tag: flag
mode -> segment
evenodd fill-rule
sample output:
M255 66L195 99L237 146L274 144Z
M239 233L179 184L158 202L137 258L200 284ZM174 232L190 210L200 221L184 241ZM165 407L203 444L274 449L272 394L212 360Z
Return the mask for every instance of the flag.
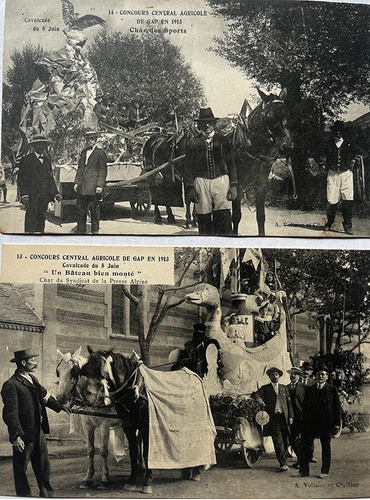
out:
M262 258L262 253L261 249L246 249L243 257L242 262L252 261L255 270L257 270L260 262Z
M221 262L221 276L220 287L225 286L225 283L228 278L230 279L230 288L233 293L239 292L240 288L240 276L239 253L239 249L233 248L225 249L227 248L220 248Z

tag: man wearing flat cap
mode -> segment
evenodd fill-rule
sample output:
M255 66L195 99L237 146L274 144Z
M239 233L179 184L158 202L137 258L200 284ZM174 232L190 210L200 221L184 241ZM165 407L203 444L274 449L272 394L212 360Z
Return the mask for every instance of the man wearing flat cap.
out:
M16 363L17 368L14 374L3 385L1 392L4 405L3 410L3 419L8 428L9 439L13 447L13 466L16 495L24 497L31 496L31 490L27 476L27 465L31 462L38 485L40 498L52 496L53 489L50 484L50 466L45 435L50 432L46 409L48 407L59 413L62 409L69 414L69 410L55 399L39 382L33 374L37 367L36 354L30 349L16 351L11 362Z
M91 234L98 234L99 230L100 214L99 201L102 196L107 174L107 158L100 141L98 132L94 131L88 131L85 133L87 146L81 153L78 163L78 168L74 183L74 189L77 195L77 234L86 234L87 230L87 217L88 211L90 208L91 220Z
M329 474L331 462L331 437L339 432L341 420L341 406L337 389L332 385L328 383L329 371L325 365L319 365L314 371L316 381L315 384L306 387L302 408L303 408L302 441L302 449L300 465L300 476L305 477L309 476L309 464L311 456L312 445L316 437L320 438L322 453L322 461L320 478L326 478Z
M343 218L343 228L346 234L353 235L352 226L352 208L354 197L354 191L353 168L355 164L355 153L348 139L345 134L345 126L343 121L337 120L330 128L332 132L333 136L327 143L326 152L326 167L328 172L327 181L327 221L323 231L330 231L335 220L336 211L340 201Z
M21 202L25 208L25 233L37 233L44 234L46 217L49 202L61 200L54 180L51 162L47 150L50 143L44 135L37 134L29 142L32 151L20 159L17 182Z
M283 371L276 367L271 367L265 372L270 379L270 383L262 386L258 391L252 394L252 397L265 406L266 411L269 415L270 419L269 423L264 427L264 433L266 436L271 435L274 445L276 457L280 465L280 471L284 472L290 469L287 464L288 450L289 427L293 422L293 412L289 392L286 386L278 383L280 378L283 374Z
M290 444L297 458L297 462L292 466L298 469L301 455L301 446L300 441L303 417L303 411L302 407L305 393L305 386L299 381L302 374L300 369L296 367L293 367L287 371L290 377L290 382L287 386L292 404L293 414L293 422L290 428Z
M229 235L232 231L231 210L232 202L237 196L237 172L233 153L230 142L226 138L215 132L216 121L211 108L201 108L197 122L200 131L199 135L189 140L187 146L185 164L185 183L186 201L194 203L197 215L199 234L206 235Z

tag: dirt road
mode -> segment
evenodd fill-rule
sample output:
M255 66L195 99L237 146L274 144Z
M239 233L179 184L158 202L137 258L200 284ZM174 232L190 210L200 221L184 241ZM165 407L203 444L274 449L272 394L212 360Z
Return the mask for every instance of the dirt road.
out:
M356 433L353 437L343 433L341 437L332 441L332 468L329 478L322 480L317 477L320 472L320 464L312 464L310 478L298 478L296 469L292 468L283 473L277 469L278 463L273 455L263 456L255 469L247 469L237 447L226 454L217 456L218 464L202 474L201 483L181 480L179 471L154 471L153 494L148 498L338 498L367 497L370 489L369 468L369 433ZM52 483L57 497L132 498L143 498L143 494L139 492L127 493L121 490L128 473L128 461L125 459L118 465L111 456L109 461L112 486L110 490L94 489L85 490L78 488L87 467L87 459L82 456L69 455L64 457L52 457ZM2 480L0 495L14 495L11 460L0 461L0 472ZM33 475L29 472L34 496L38 491ZM96 456L96 472L98 481L100 470L100 457ZM320 446L318 441L315 445L315 456L320 459Z
M185 229L185 208L174 208L173 212L176 219L176 224L167 224L166 212L162 209L163 225L154 224L154 214L153 209L146 216L138 218L133 217L129 203L116 203L113 209L107 214L102 214L100 226L100 234L119 234L134 235L191 236L199 234L197 229ZM310 237L350 238L343 231L341 217L339 213L333 230L327 233L322 232L325 221L325 214L318 212L308 212L266 207L266 235L276 237ZM17 233L23 234L24 229L24 217L25 213L21 208L20 202L15 202L16 193L14 186L10 186L8 192L9 204L0 203L0 232ZM242 210L242 218L239 230L239 236L257 236L257 227L255 214L252 208L244 206ZM55 234L64 234L73 235L76 228L76 221L62 221L49 215L46 224L46 233ZM353 221L354 237L370 237L370 219L361 219L355 217Z

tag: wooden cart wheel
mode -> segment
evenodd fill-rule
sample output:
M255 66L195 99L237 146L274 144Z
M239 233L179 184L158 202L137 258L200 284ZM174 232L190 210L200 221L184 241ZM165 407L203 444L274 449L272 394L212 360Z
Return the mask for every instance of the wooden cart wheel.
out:
M262 455L262 450L258 449L257 450L246 448L246 447L242 445L241 448L244 459L248 468L254 468L260 459Z
M147 214L150 210L152 203L152 196L149 188L144 188L138 191L137 199L134 201L130 201L132 211L135 216L143 216Z
M232 447L234 443L234 437L231 435L224 433L219 433L221 434L217 434L214 443L215 448L218 453L224 453L229 451Z

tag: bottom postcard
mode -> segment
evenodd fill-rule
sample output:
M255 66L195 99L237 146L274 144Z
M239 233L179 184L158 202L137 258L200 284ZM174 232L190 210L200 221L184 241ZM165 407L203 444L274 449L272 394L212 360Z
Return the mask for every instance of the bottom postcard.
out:
M2 340L0 371L3 418L0 424L0 469L3 478L0 495L119 498L132 498L144 493L161 498L346 498L367 497L369 490L369 343L370 251L221 248L178 248L18 245L3 245L0 291L0 327Z

